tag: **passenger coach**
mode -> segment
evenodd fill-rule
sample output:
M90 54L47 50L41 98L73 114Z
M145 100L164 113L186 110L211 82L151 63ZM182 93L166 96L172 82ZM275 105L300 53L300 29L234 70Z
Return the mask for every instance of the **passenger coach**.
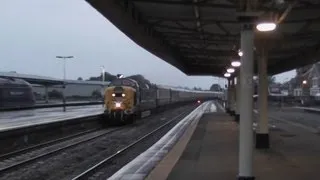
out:
M157 109L173 105L191 102L201 101L223 97L223 92L201 91L188 90L163 86L158 85L150 87L146 85L145 87L141 87L138 82L132 79L128 78L120 78L111 82L108 87L105 91L104 98L104 108L105 106L104 114L105 118L108 122L125 123L132 123L136 119L141 116L141 113L146 112L150 112Z

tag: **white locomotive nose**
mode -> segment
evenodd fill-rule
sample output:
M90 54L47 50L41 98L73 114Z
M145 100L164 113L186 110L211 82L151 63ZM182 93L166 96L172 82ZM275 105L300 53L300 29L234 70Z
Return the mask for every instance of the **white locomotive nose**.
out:
M115 105L117 108L121 107L121 103L120 102L116 102Z

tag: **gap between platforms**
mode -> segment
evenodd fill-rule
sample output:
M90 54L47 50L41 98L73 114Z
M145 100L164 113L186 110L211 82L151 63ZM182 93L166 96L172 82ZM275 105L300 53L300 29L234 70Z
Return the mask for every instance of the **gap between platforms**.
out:
M269 118L271 118L271 119L283 122L297 127L302 128L305 130L306 130L312 133L318 134L320 133L320 129L313 128L302 124L300 123L298 123L286 120L285 119L273 116L270 116L269 114ZM259 110L254 109L253 112L256 114L260 113L257 111Z

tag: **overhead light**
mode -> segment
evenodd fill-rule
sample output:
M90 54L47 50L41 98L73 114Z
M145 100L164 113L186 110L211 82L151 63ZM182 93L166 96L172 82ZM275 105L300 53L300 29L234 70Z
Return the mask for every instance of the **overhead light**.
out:
M234 73L235 71L235 69L233 68L228 68L227 71L229 73Z
M224 77L230 77L232 75L230 73L226 73L225 72Z
M307 81L305 80L304 79L302 83L304 84L307 84Z
M243 52L240 50L239 49L238 54L240 57L243 56Z
M239 61L234 61L230 64L234 67L238 67L241 66L241 62Z
M276 26L276 24L272 22L266 23L266 22L264 23L259 23L256 27L258 31L264 32L271 31L275 30Z

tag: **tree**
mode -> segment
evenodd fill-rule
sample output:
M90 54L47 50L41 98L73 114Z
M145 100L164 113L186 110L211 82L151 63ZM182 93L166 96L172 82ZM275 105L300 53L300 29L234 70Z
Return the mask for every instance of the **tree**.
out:
M154 87L154 84L153 84L142 75L141 74L138 74L134 75L128 76L128 78L132 79L138 82L139 86L143 88L147 88L150 87L148 88Z
M84 79L82 77L78 77L78 79L76 80L82 81Z
M104 77L104 81L112 81L116 79L117 77L116 76L111 74L107 72L105 72ZM90 81L102 81L102 72L101 75L97 77L91 77L87 80Z
M214 84L210 87L210 91L221 91L222 89L220 85L218 84Z

